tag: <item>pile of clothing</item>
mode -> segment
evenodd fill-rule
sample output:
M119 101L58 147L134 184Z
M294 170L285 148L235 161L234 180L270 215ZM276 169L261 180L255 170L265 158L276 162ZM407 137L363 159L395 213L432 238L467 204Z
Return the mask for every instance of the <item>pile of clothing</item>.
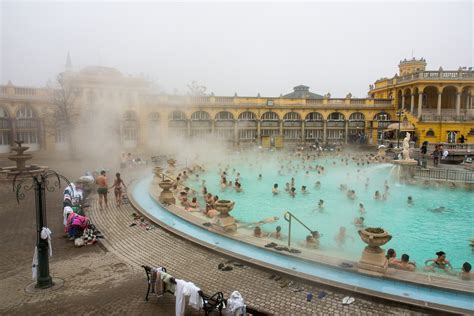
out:
M75 242L75 245L79 247L85 245L95 244L97 242L97 238L103 238L100 232L96 230L95 226L91 222L89 218L85 214L84 210L85 204L83 204L85 200L84 192L81 186L71 183L64 189L63 208L63 220L64 230L70 240Z

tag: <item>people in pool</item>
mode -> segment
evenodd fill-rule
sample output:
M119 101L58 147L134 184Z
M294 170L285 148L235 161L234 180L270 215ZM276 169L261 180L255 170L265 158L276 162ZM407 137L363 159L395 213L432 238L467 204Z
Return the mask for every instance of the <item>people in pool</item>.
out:
M452 271L452 266L448 260L446 258L446 254L444 251L440 251L436 253L437 258L425 260L425 270L428 271L435 271L435 269L440 269L449 274L453 274ZM432 264L428 265L427 264L431 262L431 263Z
M295 197L296 195L296 191L295 187L291 187L290 192L289 191L290 196Z
M312 231L311 234L306 237L305 243L306 247L311 248L319 248L320 244L320 242L319 240L322 235L320 235L318 231Z
M387 251L385 256L388 262L388 265L393 267L399 264L400 262L396 257L396 253L394 249L393 248L389 248Z
M412 196L408 196L407 200L407 204L410 206L412 206L414 202Z
M276 239L281 239L282 237L281 230L281 226L277 226L274 233L273 232L271 236Z
M359 203L359 213L361 214L365 214L366 210L365 212L365 208L363 203Z
M316 181L315 186L316 189L320 189L321 185L321 182L320 181Z
M350 240L354 241L354 238L351 236L347 235L345 227L340 227L339 231L334 237L334 239L339 247L345 246L344 245L347 240L348 239L352 239Z
M291 188L290 189L290 185L291 184L287 183L285 185L285 190L286 192L290 192Z
M268 235L268 234L262 232L261 228L259 226L255 226L254 231L253 230L254 237L260 238L265 237L269 236Z
M354 221L353 222L355 226L359 227L363 227L364 225L364 219L365 221L364 217L355 217Z
M464 280L472 280L474 277L474 273L471 271L472 267L470 263L466 262L463 263L462 268L460 274L460 278Z
M409 261L409 255L407 254L402 254L401 259L397 265L396 264L395 268L408 271L415 271L416 267L415 263Z
M272 194L275 195L279 194L278 185L279 184L275 183L272 189Z
M309 193L308 190L307 190L305 185L304 184L301 188L301 193L305 194Z
M379 190L375 191L374 198L376 200L381 200L382 198L382 197L379 191L377 191Z
M318 203L318 208L320 211L324 210L325 206L324 205L324 200L320 199Z

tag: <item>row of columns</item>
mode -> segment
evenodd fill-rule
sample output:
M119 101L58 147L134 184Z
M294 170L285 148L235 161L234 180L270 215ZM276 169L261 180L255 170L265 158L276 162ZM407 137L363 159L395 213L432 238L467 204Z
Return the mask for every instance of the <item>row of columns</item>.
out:
M345 132L344 141L347 145L348 141L349 123L347 119L344 123L344 130ZM305 136L306 126L305 121L302 121L301 128L301 141L304 142L306 138ZM327 120L323 120L323 142L326 142L327 138ZM238 133L239 129L238 124L234 124L233 127L234 140L237 140L239 135ZM191 122L187 120L186 129L186 135L189 137L191 134ZM283 121L280 121L278 127L280 135L284 135L284 128ZM261 135L262 128L260 119L257 122L257 135ZM215 121L211 121L211 133L214 134L216 130Z
M460 116L461 104L461 93L457 91L456 96L456 101L455 106L456 112L456 116ZM420 92L418 95L418 110L417 117L420 118L422 114L422 98L423 96ZM441 116L442 93L438 93L437 104L437 116ZM414 94L411 94L410 112L413 113L414 107ZM466 109L469 109L469 105L471 101L471 95L469 94L466 99L466 106L465 104ZM402 98L401 107L403 109L405 109L405 96L406 95L402 94Z

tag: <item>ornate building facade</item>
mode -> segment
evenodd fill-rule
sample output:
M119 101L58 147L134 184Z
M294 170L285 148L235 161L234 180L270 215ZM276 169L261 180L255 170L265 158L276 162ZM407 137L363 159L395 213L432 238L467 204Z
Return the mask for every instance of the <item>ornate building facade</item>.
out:
M401 61L399 74L390 79L381 79L371 85L368 98L352 98L350 93L343 98L332 98L328 93L324 96L310 92L307 86L295 86L293 92L278 97L209 96L191 96L154 94L146 81L140 78L125 76L115 69L106 67L87 67L78 72L71 71L70 62L64 76L76 88L74 104L80 110L86 128L90 118L105 113L116 115L118 122L115 134L124 149L143 151L158 146L169 137L178 136L200 139L204 137L216 138L235 144L243 145L260 141L264 136L280 136L285 144L319 143L358 143L376 144L383 140L384 133L392 122L398 122L397 109L405 109L400 119L409 121L420 141L441 142L447 141L449 133L456 132L455 140L463 134L469 141L474 142L474 110L472 96L474 89L474 74L473 70L443 71L425 71L426 62L422 60ZM59 151L67 149L68 140L61 128L46 123L45 117L52 106L50 89L14 86L10 81L6 86L0 86L0 153L8 152L13 139L24 140L32 150Z

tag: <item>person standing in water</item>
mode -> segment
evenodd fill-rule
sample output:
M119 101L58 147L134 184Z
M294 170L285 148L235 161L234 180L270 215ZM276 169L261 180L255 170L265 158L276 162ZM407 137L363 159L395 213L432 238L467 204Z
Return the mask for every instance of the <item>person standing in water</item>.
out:
M122 184L125 189L126 189L126 186L124 182L121 178L121 177L120 173L116 173L116 178L112 187L111 188L111 189L114 188L114 193L116 201L117 206L120 207L122 203L122 199L123 193Z
M100 209L103 209L103 201L105 201L105 205L107 208L108 204L107 198L108 190L108 186L107 182L106 173L103 169L100 174L96 179L96 183L98 186L97 192L99 196L99 201Z

